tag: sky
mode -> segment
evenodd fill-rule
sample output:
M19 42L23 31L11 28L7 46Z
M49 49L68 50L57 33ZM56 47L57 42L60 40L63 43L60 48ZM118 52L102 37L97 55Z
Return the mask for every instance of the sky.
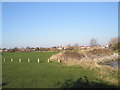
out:
M93 38L97 39L97 40L100 45L107 45L110 39L118 36L118 3L116 2L15 2L3 2L2 5L2 46L3 48L24 47L30 46L31 47L44 47L61 46L65 46L69 44L74 45L76 42L80 45L89 45L90 40Z

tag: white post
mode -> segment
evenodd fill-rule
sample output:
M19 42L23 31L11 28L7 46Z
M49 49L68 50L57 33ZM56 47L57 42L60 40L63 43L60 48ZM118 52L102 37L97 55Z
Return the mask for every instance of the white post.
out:
M50 62L49 58L48 60L48 64Z
M20 58L19 61L20 62L22 62Z
M4 57L4 61L5 63L5 59Z
M40 62L38 57L38 64Z
M11 62L13 62L13 59L11 57Z
M58 64L59 63L62 61L58 60Z
M30 62L30 59L28 59L28 62Z

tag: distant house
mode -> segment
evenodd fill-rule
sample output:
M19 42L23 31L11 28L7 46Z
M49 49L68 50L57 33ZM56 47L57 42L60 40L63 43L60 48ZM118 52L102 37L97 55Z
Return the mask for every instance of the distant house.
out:
M82 49L86 48L86 46L79 46L80 49Z
M18 50L21 52L25 52L27 50L23 48L22 48Z
M79 46L79 49L86 49L90 48L90 46Z
M69 46L65 46L62 48L67 49L69 48Z
M30 50L34 51L37 49L33 48Z
M105 48L101 45L96 45L95 48Z
M2 49L0 49L0 53L2 53Z
M6 49L3 49L2 52L8 52L10 50Z
M98 49L105 48L107 46L97 45L93 47L89 46L79 46L79 49L85 49L94 48Z
M103 48L105 48L109 49L110 48L109 45L104 45Z
M58 47L60 48L56 48L59 50L64 49L62 47Z
M109 45L106 45L105 48L109 48Z
M106 48L106 45L98 45L94 46L94 48L101 49Z
M61 49L71 50L76 49L74 47L70 46L66 46Z
M90 48L90 46L86 46L86 48Z

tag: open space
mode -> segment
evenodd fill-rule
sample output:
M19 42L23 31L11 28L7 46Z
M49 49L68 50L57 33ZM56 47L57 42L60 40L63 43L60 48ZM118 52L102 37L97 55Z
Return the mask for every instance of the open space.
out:
M119 12L118 8L120 5L120 3L116 2L100 2L96 1L92 2L75 2L71 0L66 2L38 2L30 0L31 2L0 2L2 16L1 21L1 26L0 33L1 31L0 56L0 87L5 89L12 88L22 88L20 89L27 88L104 88L118 88L118 78L120 75L118 67L118 60L120 63L120 56L119 58L120 48L119 50L120 44L120 37L118 37L118 17Z
M70 87L69 83L71 83L75 82L81 78L84 80L80 80L79 85L82 85L82 87L115 87L117 86L117 82L116 82L118 78L116 74L112 72L107 73L110 75L102 74L100 74L100 69L98 68L91 70L88 69L77 65L78 66L68 66L62 63L52 62L48 63L47 60L48 58L54 54L59 53L57 52L27 52L23 53L3 53L3 60L5 57L6 61L2 63L3 67L2 80L3 78L3 88L49 88L66 87ZM37 63L37 59L40 58L40 63ZM31 61L30 63L28 62L27 61L28 57ZM19 58L21 58L22 62L18 62ZM13 58L13 62L9 61L12 59L10 58ZM91 86L90 82L94 83ZM65 82L64 86L61 85ZM111 78L111 81L109 81L109 78ZM89 83L86 82L90 81L89 82ZM108 77L108 81L107 79Z

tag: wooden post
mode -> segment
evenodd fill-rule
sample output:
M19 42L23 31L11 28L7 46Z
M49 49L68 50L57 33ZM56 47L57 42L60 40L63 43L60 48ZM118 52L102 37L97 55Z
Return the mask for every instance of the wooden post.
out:
M58 58L58 63L60 63L61 62Z
M5 63L5 58L3 59L4 61Z
M38 57L38 64L40 62Z
M13 62L13 59L11 57L11 62Z
M28 62L30 62L30 59L28 59Z
M19 58L19 62L22 62L21 58L20 60Z
M48 60L48 64L50 62L49 58Z

